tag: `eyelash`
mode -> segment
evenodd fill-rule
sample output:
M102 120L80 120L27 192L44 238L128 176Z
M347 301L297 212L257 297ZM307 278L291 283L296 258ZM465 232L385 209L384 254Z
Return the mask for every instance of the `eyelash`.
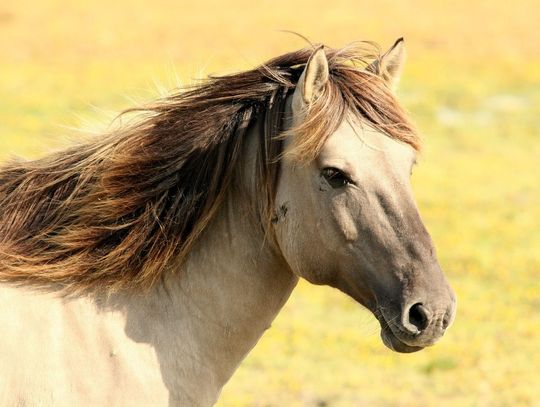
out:
M344 174L341 170L333 167L327 167L322 170L321 174L325 179L331 187L335 189L344 187L349 184L353 183L348 176Z

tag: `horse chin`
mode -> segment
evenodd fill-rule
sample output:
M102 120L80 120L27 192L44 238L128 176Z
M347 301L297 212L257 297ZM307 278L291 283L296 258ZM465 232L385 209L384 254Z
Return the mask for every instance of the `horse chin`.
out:
M425 348L424 347L418 346L411 346L406 344L400 340L391 332L389 328L381 328L381 338L384 344L390 349L396 352L403 353L411 353L419 351Z
M401 353L411 353L419 351L425 348L422 346L409 345L401 340L395 335L384 317L381 312L376 312L375 314L381 326L381 338L384 344L390 349L396 352Z

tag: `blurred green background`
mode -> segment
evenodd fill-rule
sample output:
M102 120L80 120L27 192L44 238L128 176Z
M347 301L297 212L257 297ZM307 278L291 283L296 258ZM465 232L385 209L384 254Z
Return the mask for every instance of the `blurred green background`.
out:
M99 131L115 113L203 75L245 69L277 55L306 45L300 38L276 30L290 29L331 46L341 46L354 40L375 40L387 49L397 37L405 36L409 58L398 95L424 134L425 148L412 179L420 209L438 247L439 259L458 296L458 315L453 327L437 346L408 356L390 352L380 343L378 322L366 311L337 291L301 283L278 318L223 391L219 406L499 406L540 405L540 30L540 4L537 0L449 1L272 1L146 1L20 0L0 3L0 160L14 154L32 158L62 146L78 135L74 128Z

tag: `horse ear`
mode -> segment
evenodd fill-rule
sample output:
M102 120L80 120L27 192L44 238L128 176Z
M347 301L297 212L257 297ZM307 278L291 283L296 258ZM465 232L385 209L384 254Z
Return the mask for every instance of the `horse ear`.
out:
M372 62L366 69L382 77L392 90L396 89L401 75L406 57L405 47L403 38L399 38L389 50L378 59Z
M329 70L328 63L323 45L315 50L309 59L297 85L296 92L297 96L301 96L300 102L305 106L309 106L322 92L329 78Z

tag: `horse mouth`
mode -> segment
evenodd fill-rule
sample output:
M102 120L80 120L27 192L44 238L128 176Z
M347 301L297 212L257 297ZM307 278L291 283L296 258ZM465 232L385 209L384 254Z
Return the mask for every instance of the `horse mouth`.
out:
M384 344L390 349L396 352L403 353L411 353L419 351L425 348L421 346L414 346L408 345L396 337L388 326L386 327L382 327L381 332L381 338Z
M411 353L419 351L425 348L422 346L415 346L407 344L398 338L394 333L382 314L376 313L377 318L381 326L381 331L380 335L383 342L387 347L393 351L400 353Z

